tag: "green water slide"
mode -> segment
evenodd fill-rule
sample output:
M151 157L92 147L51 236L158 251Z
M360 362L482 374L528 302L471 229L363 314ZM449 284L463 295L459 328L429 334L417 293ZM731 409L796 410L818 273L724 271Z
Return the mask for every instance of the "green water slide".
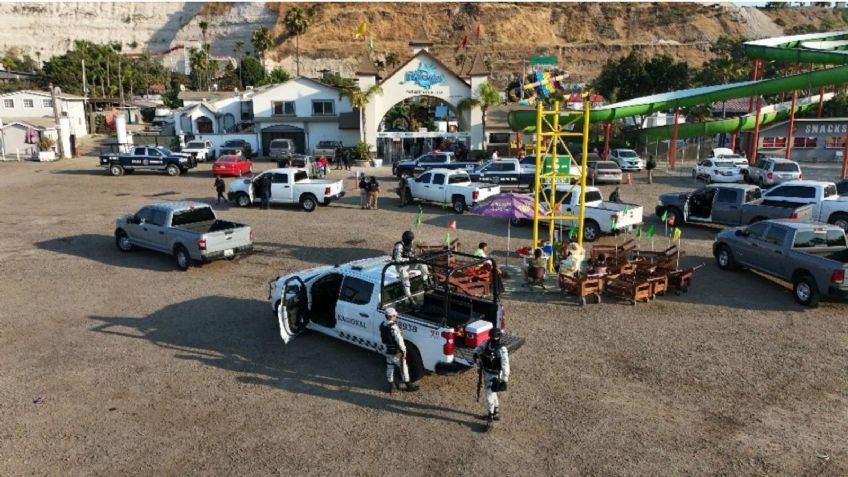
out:
M770 95L798 90L848 83L848 66L838 66L833 68L802 73L780 78L741 82L652 95L615 103L591 110L589 122L601 122L639 115L649 115L656 112L760 95ZM749 42L743 44L747 55L753 59L772 60L791 64L803 63L848 65L848 32L835 32L789 36ZM742 128L753 127L754 115L705 123L679 124L678 136L682 138L681 131L686 127L685 134L695 136L738 131ZM531 110L509 112L508 124L515 131L534 132L536 123L536 112ZM645 130L638 132L653 139L671 137L671 127L663 126L652 132ZM788 110L773 110L766 121L766 114L761 118L763 124L788 116ZM560 121L575 120L574 112L562 114ZM808 103L803 107L812 107Z

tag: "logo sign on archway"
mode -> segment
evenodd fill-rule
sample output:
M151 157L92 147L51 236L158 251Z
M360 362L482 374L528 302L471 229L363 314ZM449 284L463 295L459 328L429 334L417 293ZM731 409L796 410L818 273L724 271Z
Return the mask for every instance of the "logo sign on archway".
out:
M436 69L435 65L422 62L419 62L417 70L407 71L404 76L404 80L400 82L400 84L413 83L426 90L430 89L435 85L443 83L445 79L444 75L440 74Z

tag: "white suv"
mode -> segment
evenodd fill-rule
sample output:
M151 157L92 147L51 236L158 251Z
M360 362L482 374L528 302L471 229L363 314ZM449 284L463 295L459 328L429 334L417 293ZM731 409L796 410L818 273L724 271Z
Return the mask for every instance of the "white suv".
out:
M748 172L748 179L751 183L755 183L762 187L775 185L790 181L798 180L803 178L801 169L798 163L784 158L764 158L758 160L755 164L749 167Z
M624 171L641 171L644 167L644 162L634 150L630 149L622 149L612 149L610 152L610 159L616 163Z

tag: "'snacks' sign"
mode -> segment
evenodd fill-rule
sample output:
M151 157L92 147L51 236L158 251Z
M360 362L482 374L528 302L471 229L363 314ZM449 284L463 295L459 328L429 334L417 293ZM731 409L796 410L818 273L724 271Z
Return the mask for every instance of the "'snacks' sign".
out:
M844 134L848 133L848 124L807 124L804 128L804 133L807 134Z

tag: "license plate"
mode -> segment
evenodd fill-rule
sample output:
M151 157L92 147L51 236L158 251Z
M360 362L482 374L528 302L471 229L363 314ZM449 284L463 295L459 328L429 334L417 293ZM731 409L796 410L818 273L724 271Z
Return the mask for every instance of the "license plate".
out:
M232 249L228 249L224 251L224 257L232 257L234 254L234 250Z

